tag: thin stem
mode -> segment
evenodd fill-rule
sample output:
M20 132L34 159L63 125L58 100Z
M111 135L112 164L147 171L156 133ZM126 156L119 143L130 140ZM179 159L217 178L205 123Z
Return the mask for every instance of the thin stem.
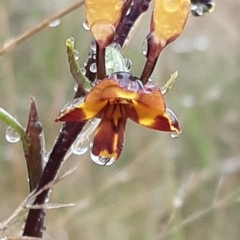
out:
M105 48L100 48L98 44L99 43L96 43L97 49L97 63L96 61L97 69L97 78L101 80L105 78L106 76L105 59Z
M90 91L92 89L93 85L84 75L81 70L77 61L76 62L76 58L75 54L76 54L74 47L74 43L72 39L67 39L66 43L67 49L68 59L70 70L71 73L74 79L83 92L86 93Z
M27 39L31 37L45 28L49 26L50 23L58 19L60 19L66 15L72 12L78 8L84 5L84 1L82 0L72 5L68 8L46 19L40 23L36 26L29 30L24 33L16 38L5 43L3 47L0 50L0 56L1 56L8 52L13 50L14 48Z

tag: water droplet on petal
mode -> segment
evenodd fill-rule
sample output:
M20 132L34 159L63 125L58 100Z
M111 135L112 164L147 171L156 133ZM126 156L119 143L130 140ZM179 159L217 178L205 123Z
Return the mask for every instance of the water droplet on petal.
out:
M123 1L120 1L115 4L115 8L116 10L120 10L123 6Z
M148 46L148 42L146 37L145 39L142 46L142 52L145 57L147 54Z
M90 66L90 68L89 68L92 73L96 73L97 72L97 68L96 63L92 63Z
M76 50L73 51L74 57L74 58L76 61L79 60L79 52Z
M9 127L6 129L6 132L5 137L7 141L11 143L15 143L19 141L20 140L20 136L13 128Z
M92 161L97 164L103 166L103 165L106 166L104 165L108 166L112 165L116 160L116 159L112 157L113 158L111 158L104 156L95 156L91 151L90 156Z
M85 30L87 31L91 30L90 29L86 21L84 21L82 25Z
M49 27L56 27L60 25L61 21L61 19L57 19L53 21L49 24Z
M81 155L85 154L88 150L89 146L89 138L87 137L83 138L81 134L80 134L76 140L72 145L71 147L73 154L77 155Z
M68 110L70 109L68 108L74 108L79 105L83 103L85 99L84 97L79 97L81 98L76 98L67 103L63 108L62 107L61 113L63 113Z
M164 9L168 12L173 12L177 10L179 6L179 0L162 0L163 3L162 4Z
M167 107L166 112L168 115L170 119L173 126L176 125L178 125L178 120L174 112L168 108ZM180 133L174 132L173 131L170 135L170 137L174 139L179 137L180 135Z

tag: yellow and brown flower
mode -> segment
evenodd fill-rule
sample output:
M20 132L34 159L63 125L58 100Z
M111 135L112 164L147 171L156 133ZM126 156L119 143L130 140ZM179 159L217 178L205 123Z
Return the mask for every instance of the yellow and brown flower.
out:
M67 106L56 120L57 121L68 121L66 122L83 121L95 118L101 118L101 121L94 135L92 150L93 155L101 158L103 165L115 160L120 156L124 142L124 136L127 118L145 127L161 131L165 131L172 132L177 134L181 132L177 119L169 115L160 89L154 85L148 84L143 86L140 80L139 80L128 73L121 72L115 73L99 82L87 95L83 103L74 103Z

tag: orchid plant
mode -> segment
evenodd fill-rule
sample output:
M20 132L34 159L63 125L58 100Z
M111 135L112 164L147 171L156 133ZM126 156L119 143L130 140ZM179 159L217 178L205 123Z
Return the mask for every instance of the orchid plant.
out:
M15 129L21 135L26 159L28 164L28 170L30 182L30 190L37 195L32 205L39 206L45 203L51 187L50 182L54 180L61 164L68 153L70 148L77 140L87 121L96 118L100 119L95 132L91 149L91 159L99 165L111 165L120 157L124 144L124 137L127 118L142 126L159 131L166 131L178 136L182 132L176 115L166 107L164 95L172 86L178 74L174 73L162 88L157 86L149 81L160 54L167 45L176 40L183 30L190 13L194 16L201 16L205 13L210 12L215 8L211 0L157 0L153 1L154 6L151 19L149 24L150 28L149 33L146 37L147 41L147 48L145 53L146 63L139 77L132 75L129 68L129 60L124 59L123 54L127 37L137 19L149 8L150 0L84 0L86 21L84 25L90 30L94 39L91 43L90 57L83 70L79 66L75 55L74 39L70 38L66 42L70 71L77 84L77 90L73 100L64 107L55 121L64 121L60 134L49 156L44 170L40 164L37 169L31 160L36 159L42 160L41 144L38 138L42 132L42 127L39 121L35 104L32 97L31 109L28 126L26 131L0 108L0 118ZM40 208L30 208L23 232L24 236L41 238L44 231L44 209Z

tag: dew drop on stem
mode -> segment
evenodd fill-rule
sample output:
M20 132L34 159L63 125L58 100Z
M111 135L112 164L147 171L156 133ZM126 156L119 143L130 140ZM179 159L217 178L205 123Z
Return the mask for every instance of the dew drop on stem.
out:
M85 30L87 31L91 30L90 29L86 21L84 21L82 25Z
M61 19L56 19L50 23L49 26L50 27L56 27L60 25L61 21Z
M82 155L86 153L88 151L89 147L89 138L87 137L86 136L84 140L84 136L83 138L81 134L80 134L78 138L76 140L72 145L71 147L73 154L78 155Z
M6 130L6 132L5 137L7 141L11 143L15 143L19 141L20 140L20 136L14 129L9 126Z
M73 51L74 57L74 58L76 61L79 60L79 52L76 50Z
M97 72L97 68L96 63L92 63L90 66L90 68L89 68L92 73L96 73Z

